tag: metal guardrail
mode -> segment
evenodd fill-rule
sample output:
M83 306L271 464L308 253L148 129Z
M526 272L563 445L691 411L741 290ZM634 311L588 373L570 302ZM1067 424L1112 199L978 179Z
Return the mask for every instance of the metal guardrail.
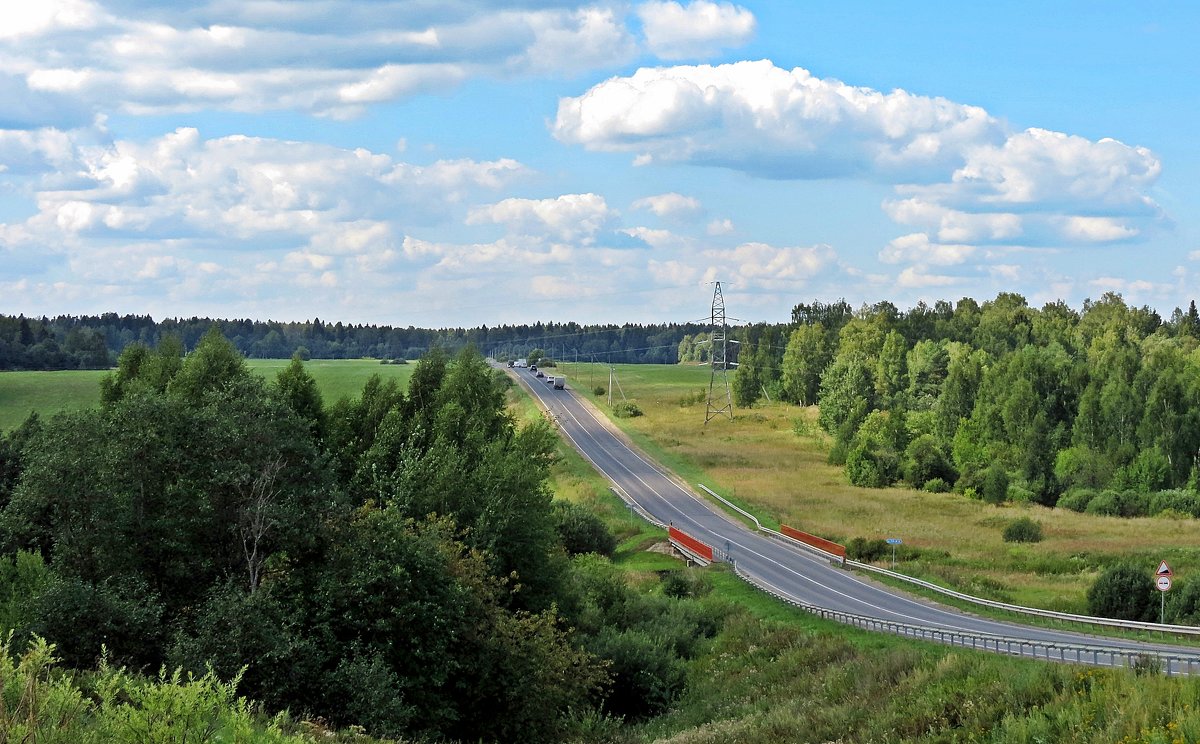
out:
M614 486L610 486L610 490L629 507L632 511L636 513L646 521L655 526L665 530L669 527L667 524L659 520L651 514L635 500L622 492L621 490Z
M1120 648L1087 644L1059 643L1026 639L1015 639L1002 635L935 628L892 621L819 607L798 599L762 580L749 575L734 564L734 572L741 579L791 605L820 617L867 630L920 639L952 646L1057 662L1104 666L1155 669L1169 675L1191 675L1200 670L1200 653L1193 655L1159 652L1148 649Z
M758 531L765 533L782 540L791 545L799 547L813 553L838 565L843 565L844 561L841 557L815 546L794 539L778 531L763 526L755 516L713 491L703 484L696 484L711 496L717 499L730 508L752 521Z
M1028 607L972 596L913 577L879 567L857 561L847 560L850 567L875 573L926 588L941 594L974 604L1026 615L1035 616L1070 622L1126 629L1145 630L1178 634L1200 636L1200 627L1105 618Z
M1200 627L1105 618L1027 607L969 595L920 579L879 567L853 560L846 559L845 566L882 575L925 588L943 595L974 604L1015 613L1096 626L1200 636ZM752 521L759 531L779 538L829 559L833 562L840 563L840 558L813 546L796 541L777 531L762 526L756 517L702 484L696 484L704 491Z

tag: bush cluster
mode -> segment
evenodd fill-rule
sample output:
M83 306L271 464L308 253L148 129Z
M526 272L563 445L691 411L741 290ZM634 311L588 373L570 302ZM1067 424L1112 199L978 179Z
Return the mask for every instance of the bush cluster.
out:
M629 587L620 571L607 560L597 556L580 556L572 565L571 582L578 592L580 606L571 610L582 645L590 652L607 661L612 682L604 708L610 715L638 720L665 712L687 685L686 662L699 652L705 640L717 634L730 610L728 606L710 599L694 599L706 591L704 579L688 575L664 579L664 594L640 594ZM668 585L675 587L667 594Z
M890 561L893 553L891 544L887 543L884 538L872 538L855 537L846 543L847 558L867 563L886 560ZM903 544L895 546L895 554L897 562L917 559L921 554L920 549Z
M1040 542L1043 538L1041 524L1028 517L1021 517L1008 524L1003 532L1003 541L1008 542Z
M1138 517L1164 515L1184 515L1200 519L1200 494L1186 489L1171 489L1148 492L1133 490L1098 490L1086 488L1075 488L1064 494L1057 502L1058 507L1089 514L1105 516Z
M642 416L643 412L635 401L622 401L613 403L612 411L614 415L619 418L630 418Z
M574 503L557 500L554 504L555 526L562 544L568 555L578 555L590 553L611 557L616 549L616 539L601 519L593 511Z

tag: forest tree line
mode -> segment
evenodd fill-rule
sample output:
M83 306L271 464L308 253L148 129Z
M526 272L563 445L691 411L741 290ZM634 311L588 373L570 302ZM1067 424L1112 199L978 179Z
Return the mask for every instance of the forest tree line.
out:
M1167 512L1200 517L1200 319L1194 302L1165 319L1148 307L1134 307L1112 292L1076 310L1059 301L1033 309L1020 294L1003 293L982 305L969 298L901 311L886 302L854 310L845 302L796 305L790 325L758 325L743 329L733 384L737 404L750 407L765 395L799 405L819 405L819 426L833 438L829 461L843 465L851 483L880 488L899 482L933 491L952 490L992 501L1023 500L1101 514L1135 516Z
M362 727L376 735L442 740L559 741L581 722L610 716L633 720L663 711L685 686L684 662L720 627L722 613L693 600L635 593L605 557L616 545L601 521L582 507L554 502L546 481L558 438L545 422L518 425L506 407L507 376L492 370L471 346L451 358L437 349L420 358L406 390L374 375L356 398L326 404L298 356L269 383L250 372L238 350L213 326L187 356L173 335L153 348L136 342L123 350L116 369L104 380L99 408L29 420L0 439L0 631L52 641L67 666L94 669L104 649L109 664L156 672L161 665L240 681L239 692L276 709Z
M53 318L0 315L0 370L106 369L131 344L155 346L167 336L176 337L186 351L195 348L207 330L215 325L243 357L286 359L301 348L305 357L328 359L357 358L416 359L434 346L453 352L470 344L496 358L518 358L539 347L553 358L618 363L675 363L680 339L703 330L704 325L692 323L582 325L574 322L558 322L442 329L334 323L320 321L289 322L195 318L154 320L151 316L106 314L95 316L58 316Z

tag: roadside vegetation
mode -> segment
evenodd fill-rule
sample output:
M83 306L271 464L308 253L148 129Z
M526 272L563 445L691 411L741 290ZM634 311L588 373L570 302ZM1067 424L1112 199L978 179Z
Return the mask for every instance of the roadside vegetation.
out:
M17 633L3 650L5 737L79 741L354 741L448 739L587 742L862 741L1189 741L1200 737L1200 691L1195 683L1118 670L1084 670L945 648L851 630L813 618L763 595L720 568L697 571L650 549L664 539L658 530L633 517L596 474L556 437L541 437L541 413L469 355L408 365L408 388L370 379L352 396L330 406L299 359L259 378L216 335L185 361L151 351L114 372L99 407L36 419L4 436L4 524L10 551L0 564L0 625ZM690 410L703 435L736 445L733 428L699 427L694 367L618 371L627 390L661 371L671 384L638 392L650 423L671 407ZM543 454L500 473L513 489L480 489L470 462L495 474L509 451L473 434L496 425L513 446L537 446ZM427 506L439 493L498 498L518 519L482 520L460 501ZM419 668L375 645L381 627L389 638L425 638ZM540 564L509 570L496 531L530 546ZM452 623L460 616L454 649L421 635L429 622ZM261 564L252 558L256 503L267 512ZM69 517L83 517L98 530L74 533ZM777 437L767 420L753 420L761 437ZM688 392L688 404L668 394L672 384ZM158 503L138 494L176 494ZM421 431L434 431L432 444L420 445ZM211 468L212 456L233 469ZM215 538L215 553L198 547Z
M899 485L883 488L865 488L852 485L842 468L827 461L834 441L819 426L816 407L760 400L750 409L735 408L735 419L717 418L704 425L709 367L682 365L615 365L615 374L627 396L637 399L645 416L612 419L634 442L693 484L703 483L752 512L768 527L784 523L846 544L879 542L891 536L905 540L897 553L897 570L982 597L1049 609L1087 614L1087 593L1107 566L1125 562L1137 564L1147 577L1165 559L1175 570L1175 587L1167 595L1168 617L1185 621L1195 613L1193 592L1200 590L1200 549L1195 538L1200 522L1190 517L1112 517L1052 508L1031 502L990 503L951 492L937 493ZM607 379L607 368L562 364L569 380L580 381L574 389L605 411L608 397L591 395L590 379ZM1005 542L1004 533L1014 521L1026 517L1040 525L1043 538L1037 542ZM891 550L867 559L890 565Z
M1138 674L1127 670L1103 670L1064 666L954 649L854 630L815 618L761 593L719 566L704 570L684 569L678 561L644 549L663 539L660 532L628 516L621 502L575 452L564 447L551 473L556 492L598 511L622 541L612 559L629 583L644 592L705 597L711 606L727 605L723 627L687 665L687 684L665 714L618 728L611 721L593 723L577 741L681 744L770 741L789 742L1026 742L1063 741L1164 743L1200 740L1200 684L1196 681ZM694 382L694 369L671 367L647 372L684 386ZM527 417L537 415L526 397L513 398ZM617 371L638 387L637 367Z

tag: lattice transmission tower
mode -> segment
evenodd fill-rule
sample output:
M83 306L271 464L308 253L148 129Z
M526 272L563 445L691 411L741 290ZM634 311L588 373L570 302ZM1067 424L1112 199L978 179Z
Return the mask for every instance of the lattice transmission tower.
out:
M711 359L710 386L708 390L705 425L712 419L724 415L733 421L733 409L732 396L727 372L729 366L727 357L728 343L726 336L726 318L721 283L717 280L713 298L710 333ZM724 390L723 396L718 394L714 397L714 392L717 388L718 371L720 375Z

